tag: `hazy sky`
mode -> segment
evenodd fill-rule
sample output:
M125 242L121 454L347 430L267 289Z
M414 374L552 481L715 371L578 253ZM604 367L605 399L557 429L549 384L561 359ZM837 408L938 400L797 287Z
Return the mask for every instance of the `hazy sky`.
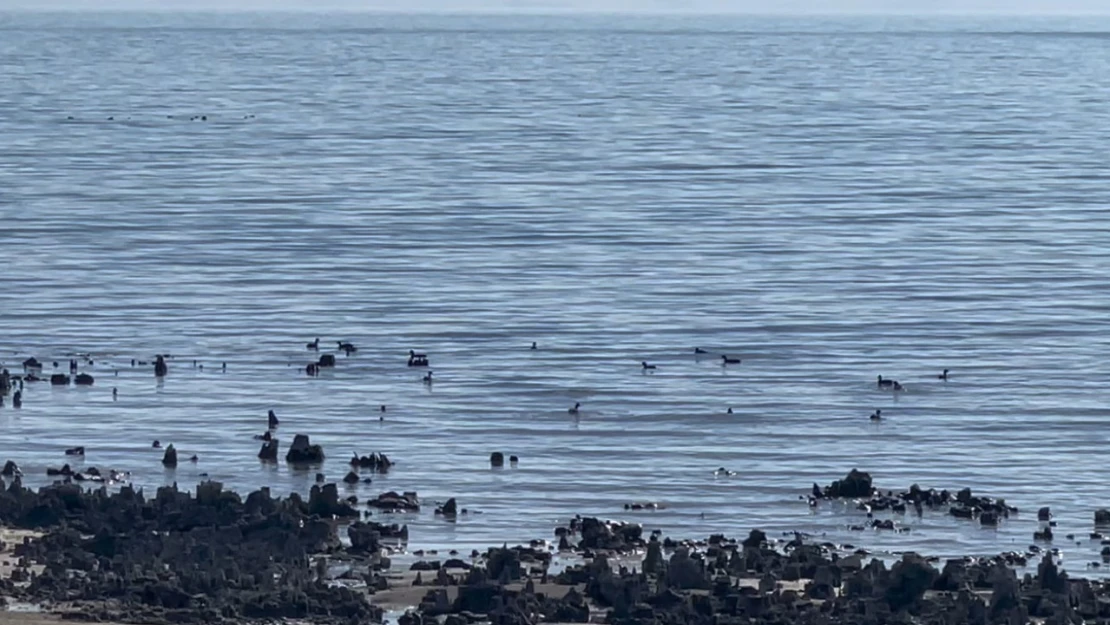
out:
M1110 14L1110 0L0 0L0 10L267 10L351 10L409 12L466 12L475 11L545 13L581 12L654 13L737 13L783 14L879 13L914 14L987 13L1010 14Z

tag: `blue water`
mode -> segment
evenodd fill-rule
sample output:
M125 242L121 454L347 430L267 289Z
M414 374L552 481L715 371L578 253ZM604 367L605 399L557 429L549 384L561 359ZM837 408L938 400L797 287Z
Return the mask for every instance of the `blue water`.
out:
M202 473L240 489L307 490L313 474L261 466L255 457L268 408L279 413L283 447L300 431L326 447L328 477L342 478L350 452L386 451L399 466L357 495L414 489L430 501L451 496L478 513L449 524L427 513L410 517L413 547L475 546L549 536L556 521L578 513L636 519L680 537L800 529L875 549L988 554L1029 544L1037 522L1029 512L992 531L939 514L905 518L909 534L847 531L863 514L827 504L813 512L798 496L859 466L885 488L968 486L1022 507L1053 506L1061 534L1089 532L1094 508L1110 505L1106 468L1110 326L1110 166L1110 21L845 19L837 21L748 19L124 15L7 15L0 18L0 346L8 367L31 354L48 361L76 352L94 353L94 388L32 387L21 410L0 409L0 457L16 459L37 484L71 444L89 448L86 464L132 471L137 485L195 484ZM305 342L354 341L360 351L317 379L304 377ZM177 355L163 384L129 360L167 352ZM405 365L408 349L429 352L437 382L430 389ZM163 472L153 438L201 459ZM1080 568L1100 547L1060 542L1069 568ZM744 359L738 367L693 357L695 345ZM521 456L519 467L490 471L487 456L494 450ZM669 506L655 513L624 513L622 504L647 499ZM900 379L909 389L896 397L874 385L876 374ZM866 418L877 407L888 417L878 425ZM739 475L714 478L722 465Z

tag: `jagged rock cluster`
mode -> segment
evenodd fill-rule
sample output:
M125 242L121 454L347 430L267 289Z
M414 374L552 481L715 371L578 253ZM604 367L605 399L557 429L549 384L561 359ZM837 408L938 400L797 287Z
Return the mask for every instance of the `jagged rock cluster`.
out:
M971 489L965 488L953 495L948 490L924 489L915 484L901 494L890 491L884 493L874 487L870 474L853 469L844 477L823 488L814 483L812 487L813 500L824 499L849 498L860 500L857 506L870 512L885 511L904 513L910 506L919 513L925 508L933 509L946 508L949 514L957 518L978 519L981 525L994 526L1018 511L1016 507L1007 505L1004 499L973 495Z
M780 550L770 546L763 532L756 530L740 543L715 535L702 553L680 546L665 558L663 542L654 536L646 543L647 554L639 571L612 566L604 554L598 554L588 563L566 569L553 579L566 593L539 592L527 573L530 564L547 568L544 559L527 548L489 550L486 568L470 568L460 580L440 580L459 589L453 602L442 587L430 588L416 613L405 616L404 625L427 623L434 617L455 625L486 619L501 625L535 624L538 615L549 621L587 622L590 604L606 610L605 622L617 625L696 624L700 625L801 623L811 625L909 623L992 625L1035 621L1051 624L1103 621L1110 618L1110 589L1090 581L1069 579L1046 553L1036 575L1019 579L1003 558L949 560L940 571L919 555L909 553L889 567L880 560L865 561L858 555L843 556L796 538ZM607 526L597 519L580 519L580 526L594 528Z
M49 605L85 619L142 622L210 623L223 621L295 619L326 623L349 623L379 620L382 612L370 604L364 593L329 584L310 566L314 555L342 550L333 518L357 518L358 512L339 498L335 485L314 487L307 501L294 494L286 499L273 498L266 489L251 493L244 499L213 481L198 485L195 496L172 487L160 488L152 499L127 486L115 494L103 489L89 492L74 484L57 484L33 491L22 486L18 478L0 492L0 521L4 526L45 531L41 538L16 546L21 565L42 564L42 573L32 574L23 565L13 577L30 580L25 586L5 580L3 594Z

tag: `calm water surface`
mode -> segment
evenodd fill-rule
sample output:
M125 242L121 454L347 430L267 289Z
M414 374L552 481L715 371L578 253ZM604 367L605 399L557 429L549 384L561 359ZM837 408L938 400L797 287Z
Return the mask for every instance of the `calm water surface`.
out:
M1051 504L1064 532L1089 532L1093 509L1110 504L1106 470L1110 328L1110 166L1110 22L521 18L342 16L7 16L0 18L0 311L2 359L10 365L32 354L49 361L75 351L95 354L94 388L30 387L22 410L0 409L0 457L16 459L37 482L71 444L89 447L87 464L131 470L138 485L195 484L202 472L237 488L307 489L313 476L255 460L267 408L277 410L283 448L298 431L325 445L329 478L341 478L350 452L386 451L400 464L357 495L407 489L483 512L450 524L426 514L410 517L414 547L473 546L550 536L554 523L576 513L635 519L679 536L803 529L869 547L943 554L997 552L1031 543L1036 514L1026 513L996 531L934 515L905 519L911 534L850 533L863 514L828 504L813 512L798 496L857 467L871 471L881 487L970 487L1027 508ZM306 340L352 340L361 350L316 380L303 376ZM150 441L157 438L201 459L165 474ZM160 352L178 355L163 385L129 360ZM438 382L428 389L405 363L409 348L429 352ZM695 345L743 358L736 368L693 356ZM522 457L516 469L489 470L488 454L496 450ZM1060 542L1074 570L1099 549ZM909 389L898 397L876 389L876 374L900 379ZM665 512L624 513L624 502L662 501ZM876 407L889 417L878 425L866 418ZM659 365L653 376L641 373L642 359ZM733 478L714 478L717 466L737 471Z

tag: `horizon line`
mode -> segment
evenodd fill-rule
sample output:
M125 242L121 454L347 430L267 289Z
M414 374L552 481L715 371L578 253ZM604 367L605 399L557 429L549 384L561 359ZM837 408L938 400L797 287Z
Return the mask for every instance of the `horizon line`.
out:
M415 8L402 11L369 7L357 8L335 7L322 9L293 7L233 8L152 7L148 8L108 7L87 8L79 7L59 7L51 8L24 6L0 8L0 14L90 14L226 15L281 15L285 14L316 15L373 15L407 17L418 16L465 17L484 16L555 17L734 17L769 18L895 17L902 18L995 17L1055 17L1059 18L1110 17L1110 8L1104 11L1061 12L1035 10L1022 12L981 10L977 11L940 11L928 13L908 11L862 11L856 10L812 12L720 11L699 11L651 10L639 11L538 8L534 10L515 8L481 8L441 10Z

